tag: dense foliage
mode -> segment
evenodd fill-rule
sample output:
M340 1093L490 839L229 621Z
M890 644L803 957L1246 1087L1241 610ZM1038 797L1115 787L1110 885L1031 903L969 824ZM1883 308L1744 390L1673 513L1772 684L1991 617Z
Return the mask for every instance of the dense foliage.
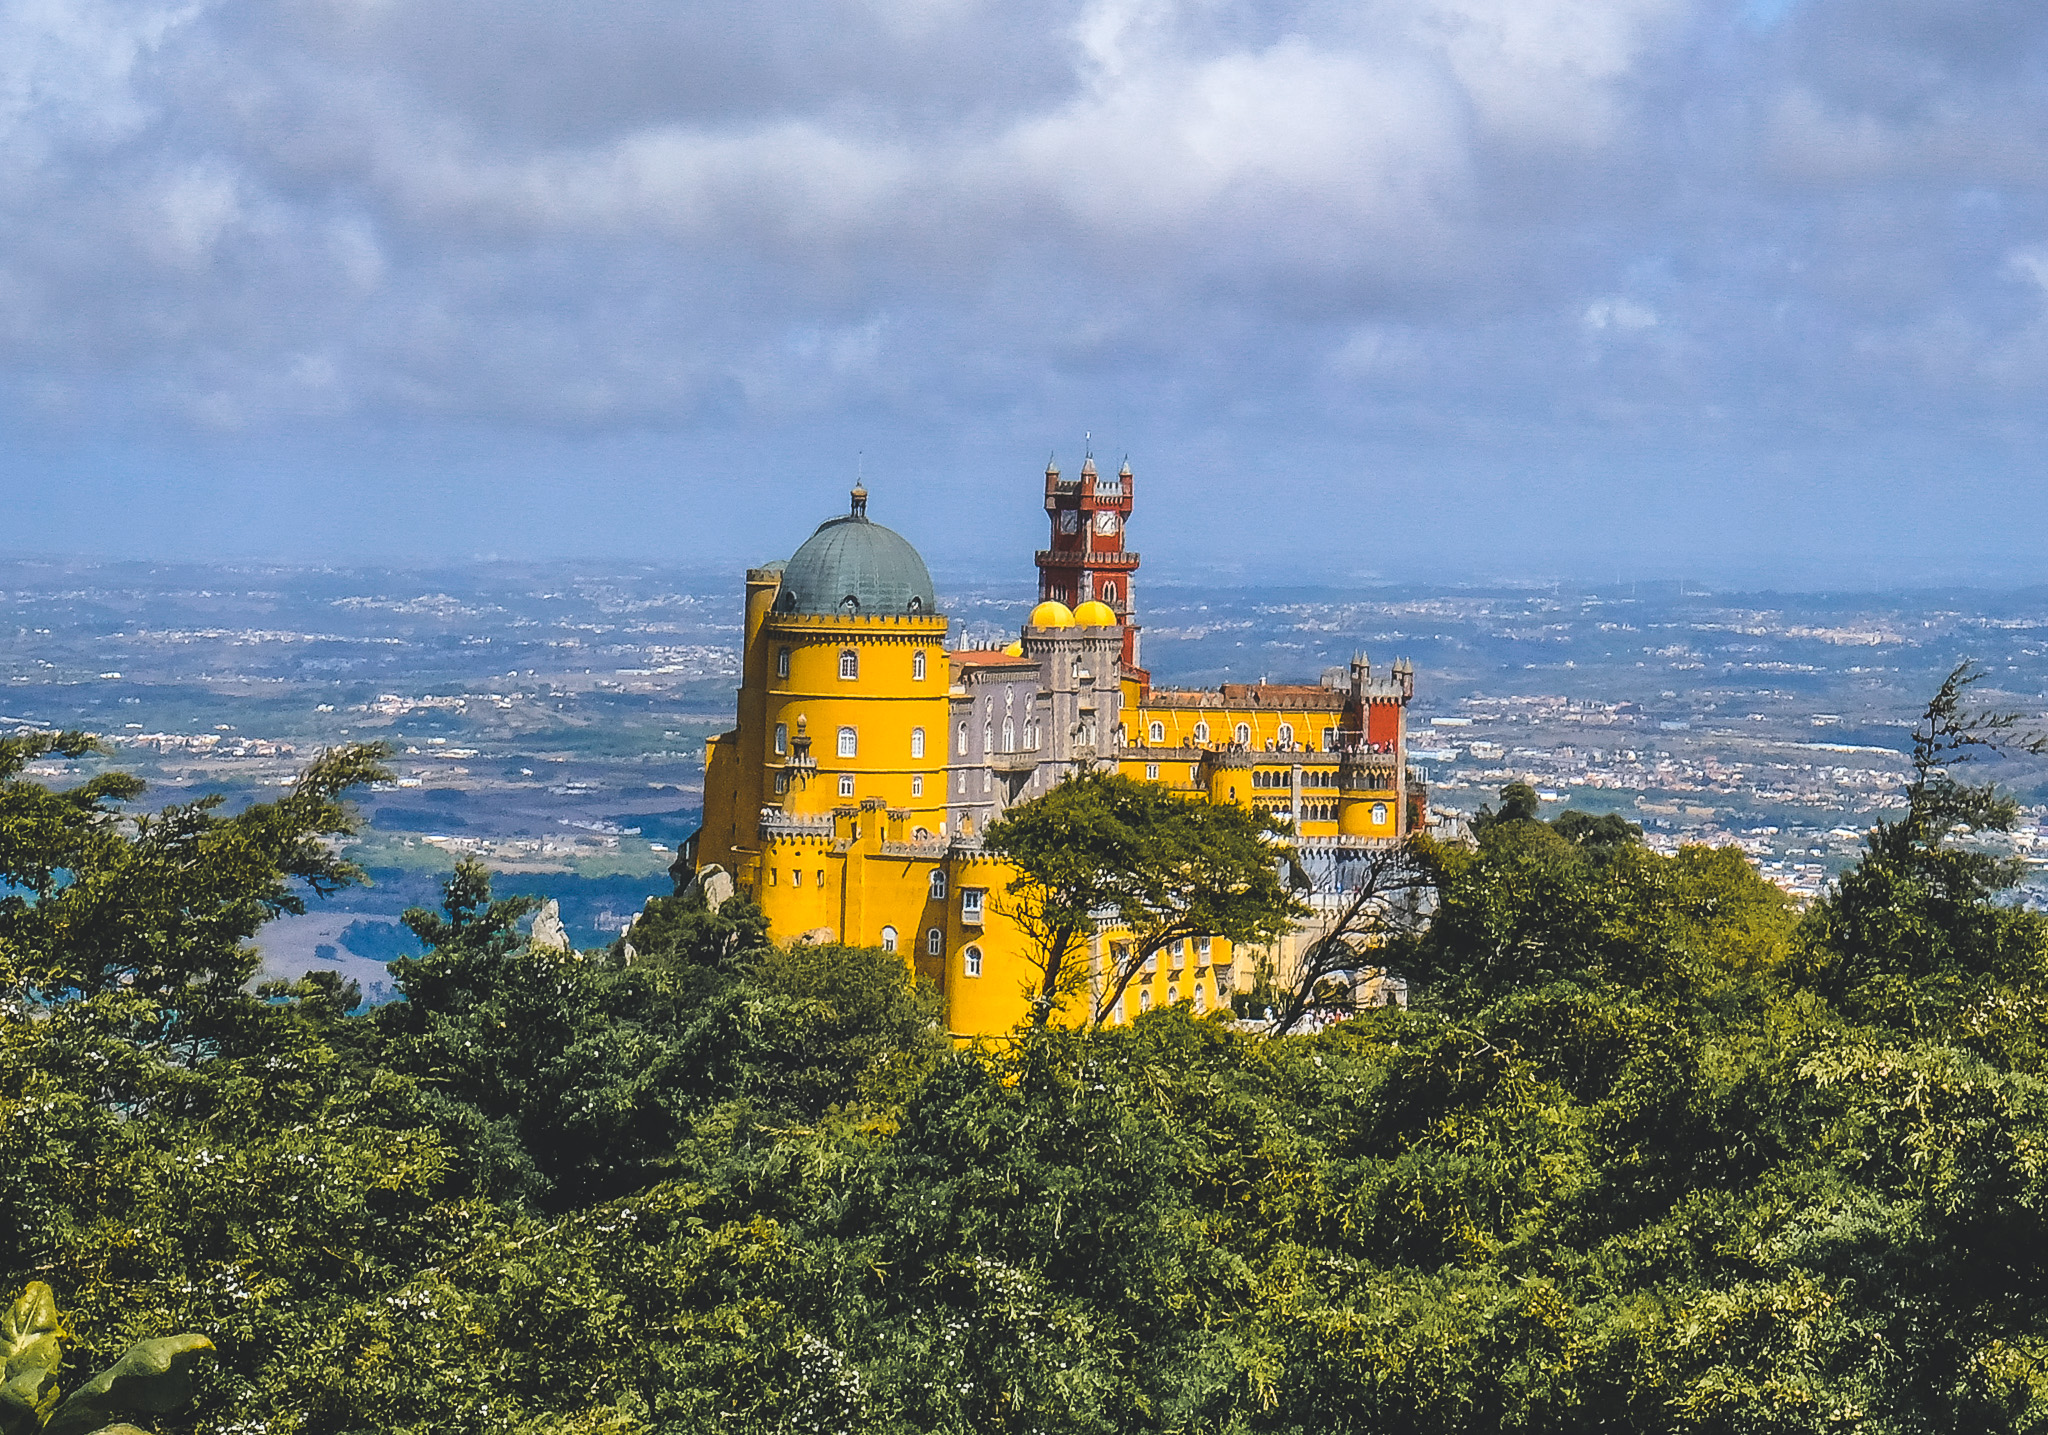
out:
M332 983L237 997L213 954L182 969L168 946L136 983L42 978L87 969L62 925L30 920L74 879L16 861L8 942L14 1005L0 1024L0 1277L49 1280L91 1356L167 1331L205 1332L220 1350L193 1412L160 1427L215 1432L1079 1431L1992 1431L2048 1426L2048 924L2000 899L2010 871L1972 844L2013 814L1995 794L1957 781L1956 708L1931 712L1910 810L1873 830L1863 863L1802 914L1730 852L1587 840L1522 814L1487 823L1475 847L1425 849L1437 914L1389 956L1426 994L1412 1010L1369 1011L1313 1037L1261 1037L1177 1007L1117 1029L1037 1028L969 1050L941 1039L932 1000L884 953L772 946L746 902L659 901L632 935L639 957L535 951L478 868L451 879L444 911L410 916L429 952L397 969L406 1002L353 1016ZM13 774L0 799L8 851L64 842L114 872L158 830L108 816L112 797L42 793ZM335 813L311 802L252 820L279 871ZM188 897L196 931L225 925L207 872ZM277 900L245 879L219 901Z

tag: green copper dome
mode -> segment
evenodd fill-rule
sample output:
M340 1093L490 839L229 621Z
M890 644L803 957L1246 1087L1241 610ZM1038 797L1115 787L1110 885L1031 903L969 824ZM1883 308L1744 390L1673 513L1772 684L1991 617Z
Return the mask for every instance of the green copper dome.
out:
M775 606L778 611L803 614L936 614L937 608L932 582L925 563L908 540L865 517L865 488L855 488L851 513L823 523L787 562Z

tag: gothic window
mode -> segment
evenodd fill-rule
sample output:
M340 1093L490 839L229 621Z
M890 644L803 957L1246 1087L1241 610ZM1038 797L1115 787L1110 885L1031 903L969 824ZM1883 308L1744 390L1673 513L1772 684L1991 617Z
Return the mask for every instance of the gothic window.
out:
M1113 605L1116 600L1116 585L1112 582L1105 582L1101 588L1101 601Z
M855 728L851 726L843 726L838 729L837 738L837 753L839 757L848 758L856 756L857 750L857 737Z
M1248 724L1240 723L1235 726L1235 741L1241 744L1248 744L1251 739L1251 730Z
M855 795L855 779L853 774L840 774L838 781L838 794L842 797L851 797Z
M787 724L779 723L774 727L773 748L776 755L786 755L788 737Z
M885 926L881 929L880 938L880 944L885 952L894 953L898 950L898 933L894 926Z
M911 748L911 757L921 760L925 755L925 730L921 727L912 728L910 744Z
M984 732L983 736L984 744L983 750L985 754L994 751L994 731L992 721L984 724Z
M929 895L932 900L943 901L947 894L947 874L942 870L936 869L931 872L929 879Z
M1038 724L1035 719L1027 721L1025 732L1025 744L1027 750L1034 751L1038 749L1040 741Z
M991 790L992 780L991 774L988 770L984 769L982 776L982 791L984 795L988 794Z
M927 656L924 650L920 649L913 653L913 680L922 681L926 678Z
M1278 740L1283 747L1290 746L1294 739L1294 732L1291 724L1283 723L1278 727Z
M1384 803L1373 803L1371 810L1371 820L1374 825L1384 825L1388 819L1388 806Z
M927 955L934 957L942 956L943 950L943 939L941 929L937 927L928 928L926 936L926 945Z
M1204 721L1198 721L1193 730L1194 740L1198 743L1205 743L1209 741L1210 735L1209 725Z
M854 680L858 678L859 661L857 652L852 649L843 649L839 657L839 677L843 680Z
M777 649L776 668L777 677L785 679L790 676L790 664L791 650L786 645Z
M1164 724L1159 721L1153 721L1149 727L1149 741L1155 744L1163 744L1165 736Z
M1195 1012L1199 1014L1206 1010L1206 995L1204 987L1199 983L1195 983L1192 988L1193 996L1193 1007Z
M1016 751L1016 731L1015 724L1012 719L1006 718L1003 723L1002 734L1002 752L1009 753Z
M963 721L958 724L957 737L957 751L959 755L964 756L968 753L968 737L969 731L967 722Z
M1148 988L1140 991L1139 1005L1141 1013L1150 1010L1153 1004L1152 994Z
M965 976L977 978L982 975L982 953L978 947L971 945L963 950L963 971Z

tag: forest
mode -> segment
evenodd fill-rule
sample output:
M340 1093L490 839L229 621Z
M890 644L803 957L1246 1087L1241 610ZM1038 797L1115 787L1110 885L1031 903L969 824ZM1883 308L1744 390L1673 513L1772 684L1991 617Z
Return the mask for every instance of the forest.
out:
M337 979L255 987L251 940L265 921L357 879L333 842L356 822L347 794L383 775L374 748L331 750L273 803L140 809L140 784L114 773L61 789L26 775L35 760L87 752L82 733L0 738L0 1271L6 1295L45 1282L74 1344L56 1383L115 1361L132 1342L189 1333L212 1344L178 1407L140 1416L160 1432L637 1435L646 1432L2034 1431L2048 1419L2048 919L2009 900L2015 869L1980 840L2017 810L1967 765L2018 732L1968 704L1969 671L1957 670L1919 721L1908 802L1869 832L1860 863L1802 910L1729 849L1652 853L1620 823L1543 821L1510 801L1464 847L1417 842L1407 854L1431 891L1428 921L1385 933L1376 958L1411 982L1411 1006L1361 1010L1313 1035L1271 1035L1181 1006L1090 1029L1050 1021L980 1044L947 1039L936 998L879 950L774 945L745 899L662 898L633 930L634 956L537 948L525 931L534 905L463 865L438 910L407 914L424 954L393 966L402 999L366 1011ZM3 1396L0 1433L42 1429L34 1402Z

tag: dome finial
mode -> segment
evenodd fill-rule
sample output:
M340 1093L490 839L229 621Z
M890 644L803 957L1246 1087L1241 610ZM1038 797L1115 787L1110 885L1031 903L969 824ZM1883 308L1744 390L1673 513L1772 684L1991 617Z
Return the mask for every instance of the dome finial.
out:
M863 482L857 480L856 484L851 491L851 516L864 519L866 515L866 508L868 493Z

